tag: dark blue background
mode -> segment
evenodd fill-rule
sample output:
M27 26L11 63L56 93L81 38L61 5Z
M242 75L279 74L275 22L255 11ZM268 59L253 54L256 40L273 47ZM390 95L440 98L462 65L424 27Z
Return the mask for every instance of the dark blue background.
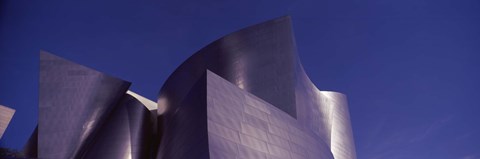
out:
M181 62L205 45L226 34L247 26L287 14L292 16L299 54L309 76L320 89L338 91L348 95L358 159L476 159L480 158L480 48L480 1L475 0L270 0L239 1L235 0L178 0L164 1L104 0L63 1L1 0L0 6L0 103L18 110L0 143L0 146L21 149L35 126L37 118L39 49L43 49L78 63L132 82L132 90L153 100L167 77Z

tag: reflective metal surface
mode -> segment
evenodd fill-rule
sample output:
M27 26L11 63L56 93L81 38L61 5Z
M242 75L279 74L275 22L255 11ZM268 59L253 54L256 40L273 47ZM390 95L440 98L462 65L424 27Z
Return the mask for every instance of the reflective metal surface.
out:
M129 89L126 93L132 96L142 103L148 110L157 110L158 104L154 102L134 92L130 90Z
M182 99L189 91L195 82L204 74L207 69L245 90L263 99L294 117L296 116L295 101L295 61L296 50L289 17L283 17L246 28L228 35L206 46L193 55L180 66L175 71L167 80L163 86L160 95L172 102L182 101Z
M298 120L301 125L310 129L321 138L324 142L328 144L332 152L336 159L356 159L356 154L355 147L348 108L347 100L346 96L340 93L329 91L320 91L310 80L303 69L300 62L298 62L296 67L297 71L296 99L297 105Z
M302 127L298 121L283 111L263 100L241 89L209 71L207 72L207 90L208 132L210 158L235 158L259 159L274 158L297 159L332 159L334 158L327 143L311 130L307 127Z
M286 16L272 20L246 28L228 35L210 44L186 60L168 79L160 91L158 102L160 108L166 108L162 113L162 127L164 131L157 158L188 158L190 154L185 154L186 150L194 151L198 158L319 158L344 158L352 159L356 158L347 105L345 97L322 92L311 82L303 69L296 52L290 17ZM208 155L201 153L208 144ZM201 85L208 83L207 89ZM206 143L202 138L209 138Z
M150 116L150 112L141 102L130 95L126 94L108 117L106 121L95 136L94 143L89 146L85 155L81 158L96 159L141 159L152 158L152 153L151 148L153 144L153 122Z
M1 105L0 106L0 139L1 139L9 124L15 112L15 110L11 108Z
M40 55L39 112L38 135L38 158L58 159L77 158L147 158L152 155L149 148L153 130L151 113L142 103L126 93L130 83L104 74L58 57L46 52L42 51Z
M286 16L255 25L230 34L210 44L186 60L167 80L161 90L156 104L148 99L128 90L130 83L71 62L42 51L40 58L40 79L39 124L25 148L26 155L32 157L60 159L71 158L108 158L133 159L147 158L170 159L204 159L211 158L226 159L230 158L241 159L283 158L292 159L352 159L356 158L347 102L345 95L334 92L320 91L310 80L303 69L296 52L290 17Z
M331 126L332 124L331 131L331 150L334 155L335 159L356 159L356 153L351 126L349 111L346 96L340 93L328 91L321 91L322 96L323 95L324 99L322 104L330 108L331 110Z

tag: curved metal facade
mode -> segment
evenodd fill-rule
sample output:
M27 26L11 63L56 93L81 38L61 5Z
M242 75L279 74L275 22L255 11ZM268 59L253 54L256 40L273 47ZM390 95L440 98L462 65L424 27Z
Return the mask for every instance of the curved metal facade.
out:
M168 101L173 102L181 101L196 81L204 74L206 69L211 71L241 88L261 98L282 110L295 117L296 116L295 101L295 61L296 50L289 18L286 17L273 20L240 30L219 39L203 48L189 58L180 66L175 71L167 80L161 89L160 98L168 98ZM175 104L171 104L173 108Z
M203 154L195 158L261 158L265 157L302 158L333 158L352 159L356 158L347 105L345 96L333 95L329 93L320 91L310 80L303 69L296 52L290 17L286 16L249 27L225 36L203 48L184 62L167 80L159 94L159 108L165 108L165 113L159 112L163 120L162 126L164 131L157 158L188 158L188 155L175 155L187 150L192 150L196 147L208 147L209 151L208 155ZM256 117L246 111L256 112L264 115ZM227 86L218 79L223 79L235 87ZM277 112L270 115L266 112ZM198 128L192 128L186 125L194 126ZM201 84L208 84L207 88ZM207 142L202 138L209 138ZM191 98L195 93L195 99Z
M347 101L346 95L337 92L325 91L320 91L324 99L322 105L327 107L331 109L331 136L331 150L334 155L335 159L350 159L355 158L356 154L355 146L353 138L353 135L351 127L349 111Z
M150 156L151 152L145 149L150 146L149 140L153 137L152 130L152 118L150 112L142 103L126 93L130 83L104 74L58 57L46 52L42 51L40 55L40 69L38 141L38 158L60 159L73 158L144 158ZM36 154L27 154L32 157Z
M58 159L71 158L113 158L134 159L147 158L170 159L205 159L209 158L226 159L230 158L241 159L285 158L292 159L356 159L355 148L352 133L346 96L340 93L319 90L310 80L303 69L297 54L290 17L286 16L249 27L225 36L201 49L178 67L161 88L156 108L155 103L128 90L130 83L71 62L42 51L40 57L39 124L26 147L26 154L33 157Z
M151 148L153 144L152 138L153 136L153 123L150 116L150 113L146 107L139 101L133 97L127 94L122 99L119 104L112 112L104 124L99 130L99 131L95 136L94 142L88 149L82 158L95 159L142 159L151 158L152 156Z

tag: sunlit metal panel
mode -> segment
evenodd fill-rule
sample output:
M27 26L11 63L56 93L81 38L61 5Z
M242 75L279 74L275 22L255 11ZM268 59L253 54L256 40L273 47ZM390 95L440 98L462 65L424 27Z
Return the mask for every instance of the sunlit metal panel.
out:
M329 104L321 92L310 80L304 71L297 55L292 30L290 17L286 16L255 25L230 34L215 41L203 48L180 65L168 79L162 88L159 95L159 104L163 109L157 113L162 114L165 133L162 137L161 146L157 158L171 158L176 152L170 151L183 151L175 148L193 149L191 147L205 146L204 142L195 141L190 135L201 138L208 138L209 156L204 155L200 157L221 158L265 158L269 157L310 158L333 158L333 151L342 157L337 146L344 144L351 144L343 146L354 147L352 137L343 139L331 133L342 133L352 131L349 124L338 119L349 115L334 105ZM205 98L205 89L198 84L204 83L203 79L207 77L207 103L199 99L191 100L192 93ZM202 120L207 116L207 122L200 121L192 116L184 116L188 109L197 111ZM202 129L197 129L195 135L184 131L193 130L183 125L177 127L178 123L191 124ZM355 159L355 149L347 148L348 153L342 155ZM204 132L206 124L208 133ZM348 126L337 125L346 123ZM181 142L174 141L181 138ZM214 74L217 78L211 78ZM348 107L344 105L339 107Z
M0 139L1 139L9 124L15 112L15 110L11 108L1 105L0 106Z
M345 95L341 93L328 91L320 91L324 98L324 105L328 106L331 110L331 149L335 159L356 159L356 153L355 146L353 138L353 133L351 127L350 117L349 112L347 99Z

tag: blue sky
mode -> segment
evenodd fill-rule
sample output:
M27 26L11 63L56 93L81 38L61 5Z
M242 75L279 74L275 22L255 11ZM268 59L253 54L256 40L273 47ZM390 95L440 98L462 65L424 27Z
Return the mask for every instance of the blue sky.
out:
M480 83L480 0L370 0L366 1L354 0L248 0L244 1L224 0L151 0L59 1L2 0L0 4L0 104L9 106L17 110L11 125L0 142L0 146L20 149L36 125L37 115L39 50L43 49L78 63L134 83L130 89L151 99L155 99L159 89L169 74L185 59L207 44L224 35L250 25L284 15L291 15L299 54L309 76L320 89L343 92L348 96L358 159L480 159L480 147Z

